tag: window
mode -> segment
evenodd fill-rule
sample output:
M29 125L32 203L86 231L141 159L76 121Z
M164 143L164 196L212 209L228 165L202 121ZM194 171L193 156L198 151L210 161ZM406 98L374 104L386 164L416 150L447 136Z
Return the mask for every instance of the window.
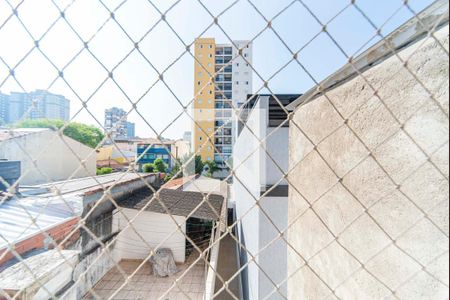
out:
M207 159L209 161L211 161L211 157L208 156Z
M163 155L163 159L168 160L169 159L169 155L165 154Z
M246 85L249 85L249 81L246 81Z
M203 54L199 54L198 57L199 58L203 58Z
M236 66L239 67L241 65L238 63L236 63Z
M198 101L199 104L202 104L202 100L200 98Z
M239 85L239 81L236 81L236 85Z
M209 45L209 48L212 49L214 47L211 45Z
M209 58L212 58L214 56L211 54L209 54Z
M202 77L202 72L199 72L198 75L200 77Z
M209 94L212 94L214 92L210 91L209 90Z
M198 81L198 85L201 85L201 81Z
M199 140L202 141L202 137L200 135Z
M200 48L203 49L203 45L200 45Z

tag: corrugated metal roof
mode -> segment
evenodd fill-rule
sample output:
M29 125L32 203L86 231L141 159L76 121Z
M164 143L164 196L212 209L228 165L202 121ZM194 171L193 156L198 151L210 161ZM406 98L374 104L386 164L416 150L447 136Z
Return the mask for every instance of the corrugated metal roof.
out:
M51 197L47 198L35 197L30 197L19 199L15 198L5 202L0 207L0 250L6 247L8 243L14 244L27 239L41 232L54 227L80 215L82 211L82 196L72 195L70 196L64 196L64 200L60 197Z
M48 184L22 189L19 191L26 197L22 198L15 197L9 200L0 205L0 250L6 247L8 243L15 244L72 219L81 216L83 209L83 197L87 194L101 190L100 183L106 188L113 184L119 185L136 180L140 177L136 174L113 173L107 175L69 180L53 183L61 192L62 196L56 196L52 189L52 185ZM35 218L35 224L31 221Z

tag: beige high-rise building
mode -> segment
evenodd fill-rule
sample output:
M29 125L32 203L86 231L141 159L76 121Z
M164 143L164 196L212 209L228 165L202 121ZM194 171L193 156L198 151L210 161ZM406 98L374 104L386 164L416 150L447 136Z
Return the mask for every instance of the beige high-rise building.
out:
M215 161L224 172L219 172L225 177L227 166L224 162L231 158L235 132L232 107L240 107L246 100L248 95L252 93L252 44L248 41L235 41L231 44L217 44L213 38L202 38L196 40L195 45L194 95L193 112L194 120L192 136L192 143L194 152L198 152L204 161Z

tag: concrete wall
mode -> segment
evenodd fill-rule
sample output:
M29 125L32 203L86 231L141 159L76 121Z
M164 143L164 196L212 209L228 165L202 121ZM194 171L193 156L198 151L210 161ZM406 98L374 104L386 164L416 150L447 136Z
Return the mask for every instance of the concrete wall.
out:
M241 264L251 260L251 255L258 255L243 274L243 287L244 297L251 299L265 299L275 288L274 284L280 284L287 276L287 260L286 243L279 239L265 250L261 251L266 245L278 236L278 230L284 230L287 225L287 197L264 197L259 201L264 212L257 206L247 212L261 196L267 185L280 184L286 184L284 179L281 183L282 173L275 163L286 173L288 166L288 128L283 128L273 133L264 143L262 148L258 139L263 140L273 129L268 127L267 97L261 97L250 114L246 126L239 136L234 147L234 165L236 169L232 193L236 203L236 217L241 220L238 230L240 241L245 245L245 249L240 249ZM287 291L284 284L279 291L271 295L270 299L285 299ZM272 156L271 160L266 151Z
M162 241L166 240L159 248L170 248L172 251L177 262L184 263L185 259L185 246L186 240L185 235L177 229L175 222L171 219L169 215L156 213L145 211L141 212L132 223L133 229L130 225L127 229L124 229L129 220L133 219L139 212L138 210L122 208L122 213L116 211L113 218L113 233L119 230L123 230L118 237L115 246L115 250L118 260L127 259L146 259L152 250L148 247L157 247ZM178 224L185 222L185 217L173 216ZM184 233L186 233L186 227L184 223L181 227ZM173 235L169 235L175 230L177 230Z
M448 117L449 57L432 38L419 49L420 41L399 53L403 59L410 57L408 67L433 94L440 106L432 100L424 89L395 56L364 72L364 76L378 92L392 113L381 104L361 75L327 93L331 103L322 96L298 108L293 119L317 146L317 151L310 152L314 148L296 126L290 124L290 166L295 169L288 175L291 182L302 195L290 188L289 205L289 223L294 223L288 233L290 243L310 264L293 275L288 284L289 299L334 299L331 288L340 299L386 299L395 290L397 299L448 299L448 233ZM289 274L295 272L305 262L296 254L289 250ZM435 34L448 51L448 26ZM402 131L392 115L405 124ZM306 203L314 203L311 210ZM334 240L333 235L338 237L339 244Z
M283 239L279 238L279 231L283 231L287 226L288 202L288 197L264 197L261 201L261 205L271 220L264 214L260 212L259 237L260 249L271 243L259 256L259 263L262 269L259 278L259 299L286 299L287 295L287 285L284 281L287 276L287 244ZM276 288L274 284L280 285L279 291L274 291ZM267 298L270 294L271 296Z
M77 178L91 176L95 176L96 172L96 156L92 149L70 138L64 136L65 144L55 131L49 130L44 130L19 137L3 141L0 146L0 157L12 160L17 160L21 161L21 173L26 175L20 180L20 184L27 185L32 185L44 183L51 181L58 181L65 180L69 178ZM86 159L86 169L84 168L77 170L80 165L80 161L76 158L75 153L82 159ZM33 160L36 160L37 167L34 166Z
M244 263L252 258L246 252L257 253L259 248L259 234L257 234L260 213L257 207L253 209L244 216L244 214L255 204L255 199L259 199L261 190L262 176L264 168L261 164L261 151L258 141L248 128L244 128L234 146L233 153L235 173L232 193L236 203L236 218L241 220L238 229L240 241L245 245L246 249L240 249L241 263ZM258 299L259 289L259 272L256 264L252 261L242 275L243 281L243 294L250 299ZM262 136L265 130L260 121L264 112L256 108L249 117L246 125L258 136ZM244 162L247 157L248 159Z

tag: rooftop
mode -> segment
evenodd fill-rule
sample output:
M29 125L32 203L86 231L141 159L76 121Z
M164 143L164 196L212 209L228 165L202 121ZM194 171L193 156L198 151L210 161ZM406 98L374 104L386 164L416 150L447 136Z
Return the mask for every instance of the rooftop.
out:
M220 195L214 194L207 195L200 192L197 192L178 190L163 188L159 191L159 198L153 198L153 192L147 188L145 188L140 191L136 192L122 200L119 205L122 207L136 209L140 210L145 208L145 210L164 214L169 213L173 215L188 217L188 216L206 220L221 220L222 210L224 202L224 197ZM200 203L206 198L208 199L200 205Z
M44 128L19 128L15 129L0 129L0 141L2 141L14 138L25 136L27 135L51 130L52 129Z
M175 286L163 299L177 300L182 299L203 300L205 288L205 269L203 259L194 264L195 259L190 256L184 264L177 264L179 271L176 275L169 277L162 278L154 276L151 266L148 262L143 266L139 270L122 289L118 289L124 284L125 279L117 267L113 267L93 288L94 293L102 299L109 299L117 290L118 292L113 299L158 299L164 295L175 283L178 279L178 286ZM128 277L138 268L142 261L130 261L124 260L119 263L120 269L121 267ZM88 293L83 299L98 299L92 293Z

